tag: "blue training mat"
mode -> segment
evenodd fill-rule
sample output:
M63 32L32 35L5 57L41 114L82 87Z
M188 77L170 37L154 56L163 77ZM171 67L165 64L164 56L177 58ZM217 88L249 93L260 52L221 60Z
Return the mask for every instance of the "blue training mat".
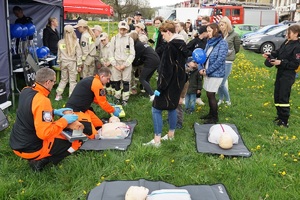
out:
M196 136L196 147L198 152L203 153L219 154L220 155L222 154L226 156L228 156L250 157L251 153L245 145L240 134L239 133L237 127L233 124L226 124L229 126L238 134L239 138L238 144L234 144L232 148L226 150L219 147L219 145L211 143L208 140L208 136L209 130L214 124L203 124L195 123L194 125L194 129Z
M229 196L224 185L223 184L207 185L189 185L178 187L168 183L161 181L150 181L143 179L132 181L104 181L98 186L91 190L88 195L87 200L125 200L125 195L130 186L143 186L149 189L149 195L153 190L166 189L186 189L191 196L191 200L230 200Z
M134 121L124 122L126 124L131 127L129 128L131 129L129 135L124 139L118 139L92 140L88 140L85 142L83 144L80 149L81 150L96 150L96 151L112 149L125 151L131 143L134 129L137 124L137 120L132 120Z

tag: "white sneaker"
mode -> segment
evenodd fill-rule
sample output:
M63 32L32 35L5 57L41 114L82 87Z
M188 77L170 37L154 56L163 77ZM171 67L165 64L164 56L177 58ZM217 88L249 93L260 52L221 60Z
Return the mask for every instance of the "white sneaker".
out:
M155 97L155 95L151 95L150 98L150 102L153 102Z
M144 146L149 146L160 147L161 143L160 142L158 143L155 142L153 138L151 141L147 143L143 143Z
M196 104L201 105L205 105L205 104L202 100L201 98L197 98L196 100Z
M217 104L219 106L223 103L225 102L223 100L219 100Z
M225 101L226 105L229 106L231 105L231 102L229 101Z
M164 141L167 140L173 140L174 138L175 137L170 138L169 139L168 134L167 134L160 139Z
M56 95L55 100L55 101L59 101L62 100L62 96L60 95Z

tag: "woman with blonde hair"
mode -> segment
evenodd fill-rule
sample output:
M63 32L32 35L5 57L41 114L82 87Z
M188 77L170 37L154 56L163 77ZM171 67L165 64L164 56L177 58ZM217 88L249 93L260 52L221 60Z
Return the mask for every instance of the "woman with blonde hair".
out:
M81 69L81 77L83 78L94 75L95 63L96 50L96 46L95 44L96 38L93 32L89 27L87 21L86 21L82 19L78 21L77 25L73 27L78 29L78 30L82 35L81 34L80 44L82 51L82 56L83 66Z
M59 41L58 44L58 50L57 61L59 64L61 72L61 79L59 84L56 90L56 96L55 100L58 101L62 99L62 94L65 88L67 83L69 82L69 96L71 95L77 83L76 82L77 75L81 68L82 62L81 58L82 54L80 46L77 40L76 33L75 35L74 28L70 25L66 25L64 28L64 38Z
M219 22L219 27L222 33L225 40L227 41L228 45L228 53L226 58L225 69L225 75L221 84L218 91L219 95L219 100L218 105L224 104L224 99L228 107L229 106L231 105L231 102L228 87L228 78L231 72L232 68L233 61L234 61L236 57L235 55L239 52L240 46L240 39L239 35L235 32L228 17L224 16Z

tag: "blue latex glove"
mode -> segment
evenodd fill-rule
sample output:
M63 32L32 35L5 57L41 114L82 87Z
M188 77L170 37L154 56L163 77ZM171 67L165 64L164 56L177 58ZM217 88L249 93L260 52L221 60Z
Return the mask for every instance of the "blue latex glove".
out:
M160 96L160 92L157 90L155 90L154 93L155 96Z
M118 107L114 107L114 110L113 115L117 117L119 117L120 113L121 113L121 109Z
M63 115L62 118L65 118L67 120L68 124L72 123L78 119L78 116L75 114L65 114L67 115Z
M64 115L63 112L66 111L74 111L70 108L61 108L59 109L54 109L53 113L55 114L53 115L63 116Z

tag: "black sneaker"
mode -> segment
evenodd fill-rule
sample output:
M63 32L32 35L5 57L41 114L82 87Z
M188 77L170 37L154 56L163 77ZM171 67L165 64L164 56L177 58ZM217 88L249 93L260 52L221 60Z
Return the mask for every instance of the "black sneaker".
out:
M276 124L278 126L288 128L288 126L289 126L287 122L285 122L280 119L279 119Z
M29 165L32 169L33 171L38 172L42 171L46 165L50 162L49 158L44 158L40 160L29 160Z
M122 106L126 106L128 102L125 100L122 101Z

